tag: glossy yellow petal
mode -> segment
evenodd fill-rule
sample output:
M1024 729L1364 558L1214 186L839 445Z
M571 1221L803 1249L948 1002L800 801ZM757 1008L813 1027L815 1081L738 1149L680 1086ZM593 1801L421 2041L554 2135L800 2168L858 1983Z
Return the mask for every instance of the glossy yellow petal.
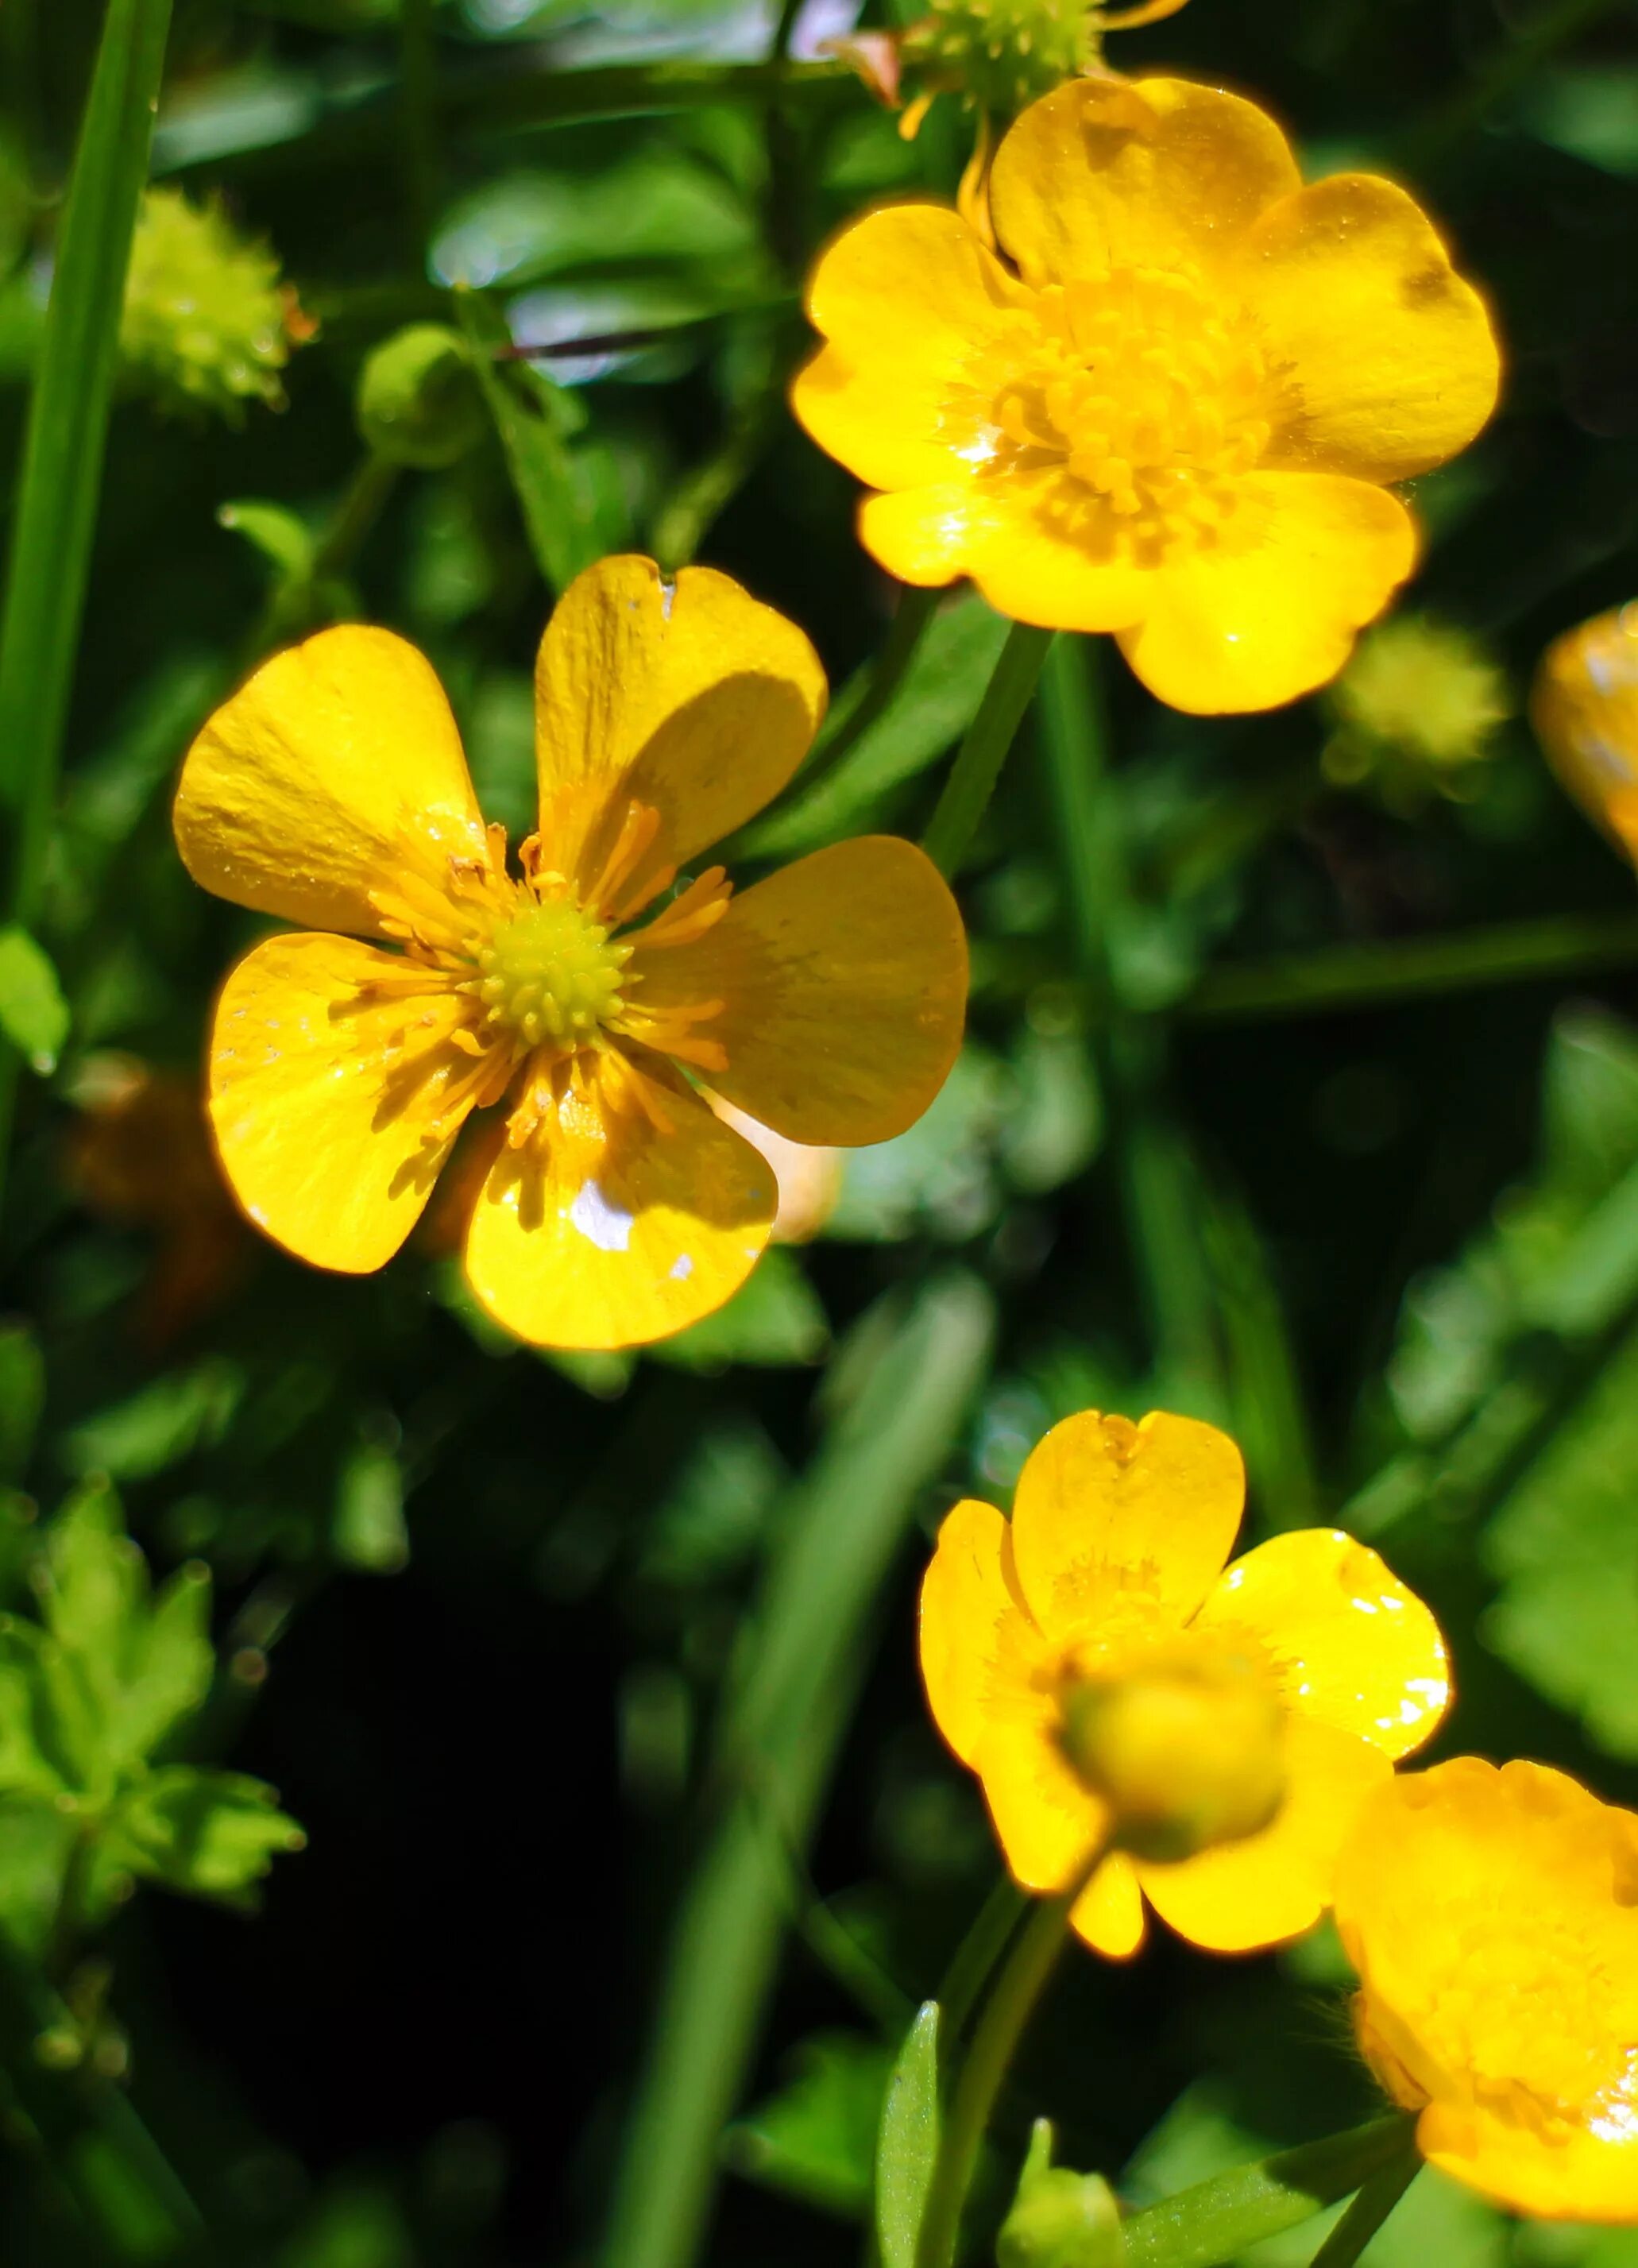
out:
M967 990L967 945L958 910L947 884L917 846L892 836L846 840L796 862L732 900L726 916L691 944L635 943L626 988L635 1029L651 1016L672 1016L718 1001L721 1007L697 1029L727 1054L726 1067L709 1066L712 1088L778 1132L801 1143L856 1145L886 1140L914 1123L937 1094L960 1047Z
M1110 1959L1128 1959L1141 1948L1146 1933L1146 1916L1136 1870L1130 1858L1118 1852L1105 1860L1073 1908L1071 1920L1075 1932L1096 1950Z
M1367 1798L1393 1768L1380 1749L1314 1719L1294 1715L1287 1729L1287 1796L1272 1826L1243 1841L1215 1847L1176 1865L1140 1864L1137 1871L1147 1897L1169 1926L1199 1946L1221 1952L1245 1951L1275 1943L1308 1929L1332 1903L1338 1854Z
M875 559L901 580L927 587L970 575L991 606L1011 618L1047 627L1090 631L1123 630L1140 620L1149 603L1155 576L1129 563L1097 555L1073 534L1075 485L1065 472L992 479L974 475L867 499L859 514L860 541Z
M1361 2043L1399 2101L1422 2109L1417 2139L1432 2163L1515 2209L1560 2219L1638 2220L1638 1816L1601 1802L1562 1773L1523 1762L1497 1768L1465 1756L1383 1787L1361 1811L1337 1867L1336 1910L1339 1933L1361 1979L1356 2011Z
M499 1155L474 1211L465 1248L465 1269L476 1295L501 1324L530 1344L567 1350L609 1350L645 1344L673 1334L719 1307L744 1281L766 1243L778 1204L773 1177L764 1159L680 1082L667 1084L658 1104L669 1123L659 1128L630 1094L619 1091L617 1069L587 1094L571 1091L533 1142Z
M542 864L566 874L592 897L635 803L658 814L658 833L622 867L613 904L624 909L640 905L658 878L724 836L756 813L790 778L810 745L826 703L824 672L803 632L725 576L709 569L686 568L669 584L646 557L607 557L576 578L551 615L536 663L536 729Z
M1245 711L1280 705L1330 680L1347 660L1356 631L1380 612L1414 564L1415 538L1410 517L1395 496L1364 482L1326 474L1250 475L1237 484L1236 508L1215 545L1175 550L1155 578L1150 612L1135 629L1119 634L1119 644L1137 674L1160 699L1193 714Z
M1046 1695L1037 1695L1032 1716L1022 1710L992 1712L975 1759L985 1799L1011 1874L1021 1886L1037 1892L1062 1892L1075 1881L1107 1830L1105 1808L1074 1775L1056 1741L1057 1706Z
M210 1115L223 1169L246 1214L274 1240L314 1265L348 1272L369 1272L389 1260L414 1225L470 1104L472 1059L448 1044L458 1014L453 995L402 996L403 960L353 939L321 934L277 936L253 950L230 974L217 1005L210 1049ZM376 995L370 988L384 978L391 989Z
M1018 1591L1008 1523L992 1506L970 1498L956 1505L941 1525L936 1550L922 1581L918 1635L922 1675L932 1714L945 1739L963 1763L975 1764L988 1728L998 1712L1016 1711L1026 1696L1031 1718L1038 1715L1038 1692L1029 1692L1029 1673L1042 1657L1042 1642Z
M1180 1625L1194 1611L1224 1565L1243 1513L1245 1475L1239 1451L1227 1436L1201 1420L1154 1412L1135 1425L1125 1418L1082 1411L1053 1427L1029 1457L1016 1488L1012 1533L1020 1589L1048 1638L1110 1636L1117 1643Z
M382 629L346 626L325 630L268 661L203 728L185 760L173 808L176 840L185 865L202 887L238 904L321 929L379 935L380 921L368 893L402 873L407 847L433 857L483 855L483 828L448 703L431 666L411 645Z
M1277 1535L1232 1564L1208 1595L1193 1626L1246 1636L1272 1667L1287 1706L1369 1742L1398 1760L1429 1739L1450 1704L1449 1660L1438 1627L1425 1604L1396 1580L1376 1553L1340 1531L1311 1529Z
M1244 299L1258 319L1278 385L1279 408L1265 467L1314 468L1381 482L1399 480L1442 463L1472 440L1494 409L1500 379L1499 355L1488 316L1476 291L1455 273L1442 243L1413 201L1392 183L1367 175L1342 175L1308 186L1262 214L1236 251L1236 272Z
M900 488L940 480L960 469L960 453L978 439L987 407L964 381L972 357L987 342L1002 335L1030 298L955 211L933 204L902 204L868 214L843 231L821 255L808 288L808 318L830 344L801 372L791 391L795 415L818 445L873 488Z
M1265 114L1238 96L1168 77L1130 82L1101 77L1070 81L1027 109L1001 142L991 177L991 210L999 244L1030 284L1096 277L1115 268L1214 263L1265 207L1298 188L1298 172L1282 133Z

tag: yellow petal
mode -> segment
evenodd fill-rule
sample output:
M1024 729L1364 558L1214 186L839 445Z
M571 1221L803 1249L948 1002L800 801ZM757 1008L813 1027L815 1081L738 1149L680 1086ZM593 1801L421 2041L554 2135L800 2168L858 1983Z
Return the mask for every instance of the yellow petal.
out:
M592 893L635 802L659 814L659 833L622 881L619 902L634 908L667 869L682 864L750 818L788 781L808 747L826 703L824 673L807 637L794 626L716 571L687 567L668 585L648 558L608 557L579 576L557 605L542 642L536 666L536 735L542 860Z
M1020 1712L992 1712L975 1759L985 1799L1011 1874L1021 1886L1037 1892L1064 1891L1077 1878L1107 1830L1104 1808L1074 1774L1054 1736L1056 1705L1041 1696L1032 1717Z
M460 1019L453 995L406 998L396 990L372 998L370 985L382 978L402 983L405 961L348 938L298 934L276 937L253 950L232 970L217 1005L210 1043L209 1110L223 1168L246 1214L274 1240L314 1265L352 1273L375 1270L393 1256L419 1215L470 1103L473 1060L449 1045L447 1036Z
M1244 1841L1215 1847L1173 1866L1140 1863L1137 1871L1147 1897L1170 1926L1198 1946L1221 1952L1245 1951L1279 1942L1309 1928L1332 1902L1338 1854L1364 1801L1393 1769L1380 1749L1310 1719L1292 1717L1287 1736L1288 1792L1273 1825Z
M970 1498L956 1505L941 1525L936 1550L922 1581L918 1632L922 1675L932 1713L946 1741L962 1762L974 1765L997 1710L1014 1710L1029 1691L1029 1671L1042 1653L1040 1638L1018 1592L1008 1524L992 1506Z
M1104 78L1072 80L1027 109L1001 142L991 176L991 209L998 241L1031 285L1098 276L1112 267L1169 267L1214 261L1269 204L1297 189L1300 176L1284 137L1272 120L1248 101L1216 89L1164 77L1130 82Z
M1231 1565L1206 1598L1194 1625L1248 1633L1272 1666L1288 1706L1369 1742L1396 1760L1424 1744L1450 1705L1449 1660L1438 1627L1426 1606L1395 1579L1376 1554L1340 1531L1311 1529L1275 1536Z
M616 1073L606 1072L600 1086L585 1096L571 1093L534 1143L499 1154L473 1214L465 1249L466 1273L477 1297L503 1326L530 1344L567 1350L613 1350L666 1337L718 1308L743 1283L767 1241L778 1200L773 1177L764 1160L680 1083L667 1085L661 1101L670 1129L662 1130L627 1095L610 1096Z
M1072 1911L1072 1926L1085 1941L1108 1958L1127 1959L1141 1948L1147 1930L1142 1896L1135 1868L1130 1859L1117 1852L1103 1862Z
M721 1008L697 1029L727 1051L727 1068L711 1067L712 1088L780 1134L802 1143L859 1146L890 1138L919 1118L940 1089L960 1046L968 983L965 935L951 891L922 851L900 837L855 837L802 858L732 900L726 916L695 942L679 946L636 943L626 989L635 1019L719 1000Z
M1376 482L1396 481L1439 465L1473 439L1494 407L1500 376L1499 355L1488 316L1476 291L1455 273L1441 239L1413 200L1392 183L1367 175L1342 175L1307 186L1264 213L1236 251L1236 271L1245 302L1258 317L1283 397L1264 465L1338 472Z
M1044 475L1011 474L1004 481L975 475L867 499L860 512L860 540L878 562L901 580L927 587L970 575L997 612L1039 626L1091 631L1122 630L1139 622L1149 605L1154 574L1098 555L1068 533L1078 510L1074 482L1063 472Z
M1181 1624L1194 1611L1224 1565L1243 1513L1245 1475L1239 1451L1227 1436L1201 1420L1154 1412L1135 1425L1125 1418L1083 1411L1052 1428L1028 1459L1016 1488L1012 1534L1020 1587L1037 1623L1049 1638L1097 1633L1099 1620L1115 1611L1125 1620L1140 1614L1159 1630Z
M1135 629L1119 633L1119 644L1137 674L1160 699L1193 714L1243 711L1278 706L1329 681L1347 660L1356 630L1379 613L1414 564L1415 534L1406 508L1386 490L1334 475L1279 473L1248 475L1236 485L1236 508L1215 546L1174 551L1154 578L1150 612Z
M1545 2132L1527 2114L1516 2117L1494 2110L1435 2102L1423 2110L1417 2125L1417 2146L1426 2161L1514 2212L1545 2219L1625 2225L1638 2224L1638 2133L1620 2139L1586 2132Z
M844 230L822 254L808 287L808 318L830 343L799 375L791 392L794 413L817 444L873 488L892 489L945 479L960 469L959 453L978 440L988 406L961 382L975 351L1000 335L1030 298L956 213L941 206L903 203L870 213Z
M326 630L269 660L203 728L184 762L173 806L174 832L183 862L202 887L236 903L317 928L378 935L380 926L368 893L402 872L407 845L438 855L483 856L483 829L453 717L434 672L415 648L382 629L346 625Z

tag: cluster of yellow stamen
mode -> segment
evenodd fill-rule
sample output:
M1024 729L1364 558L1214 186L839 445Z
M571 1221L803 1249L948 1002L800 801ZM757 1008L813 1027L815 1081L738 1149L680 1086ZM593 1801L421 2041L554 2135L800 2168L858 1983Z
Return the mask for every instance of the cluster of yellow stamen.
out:
M700 874L640 932L619 933L674 878L674 870L650 870L634 883L660 829L659 814L633 802L596 882L582 891L546 863L539 836L520 845L516 875L508 870L505 829L490 827L484 856L452 855L430 844L408 846L394 886L372 894L383 933L402 947L402 968L368 987L373 1001L402 1000L406 1021L390 1046L407 1076L442 1076L439 1113L428 1126L428 1145L440 1145L468 1107L485 1108L512 1094L506 1140L517 1150L598 1094L615 1111L639 1110L663 1131L670 1128L663 1073L633 1058L650 1052L710 1071L726 1066L726 1050L696 1027L720 1014L724 1003L712 998L646 1011L638 995L642 977L628 967L635 950L682 946L699 939L726 913L732 890L720 866ZM449 1076L449 1049L471 1059L469 1072Z
M1008 475L1062 468L1079 483L1076 539L1149 564L1180 543L1210 543L1234 508L1236 479L1256 465L1270 439L1267 366L1251 328L1181 271L1133 267L1042 291L1013 334L975 360L962 410L973 417L982 463Z

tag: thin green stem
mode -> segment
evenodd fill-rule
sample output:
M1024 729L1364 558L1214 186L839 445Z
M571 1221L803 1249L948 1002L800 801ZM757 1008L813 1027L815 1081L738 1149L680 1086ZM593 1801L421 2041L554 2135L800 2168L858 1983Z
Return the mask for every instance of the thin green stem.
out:
M1026 2027L1066 1942L1071 1911L1096 1864L1095 1857L1082 1868L1074 1886L1064 1895L1040 1902L1016 1938L983 2012L960 2072L928 2191L916 2249L916 2268L951 2268L956 2257L962 2213L993 2108Z
M402 92L402 140L410 235L417 273L424 273L427 246L439 206L441 173L438 112L438 56L432 0L402 0L400 40L400 79Z
M1249 2246L1297 2225L1358 2189L1386 2169L1401 2165L1414 2130L1411 2120L1401 2112L1236 2169L1181 2191L1128 2218L1124 2224L1124 2268L1214 2268L1236 2258Z
M988 806L1019 725L1033 696L1054 632L1015 622L1004 646L978 712L959 750L921 845L946 877L956 874Z
M32 928L39 910L94 533L131 240L147 165L170 19L170 0L110 0L68 193L24 443L0 637L0 809L13 846L7 884L7 917ZM0 1041L0 1194L4 1182L19 1065L15 1050Z
M940 590L904 585L874 666L860 680L859 695L833 728L820 739L808 762L797 773L792 788L805 794L833 773L891 704L920 647L943 594Z
M1413 2146L1407 2146L1401 2159L1372 2176L1361 2188L1351 2205L1317 2253L1310 2268L1354 2268L1369 2242L1397 2206L1420 2169L1421 2161Z
M948 2043L961 2036L992 1972L1008 1947L1031 1900L1003 1871L956 1951L937 1995L944 2039Z

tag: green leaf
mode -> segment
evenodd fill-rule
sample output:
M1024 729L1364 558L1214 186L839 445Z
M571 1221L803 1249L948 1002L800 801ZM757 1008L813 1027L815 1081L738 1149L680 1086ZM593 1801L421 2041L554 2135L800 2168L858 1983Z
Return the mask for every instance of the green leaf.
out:
M659 1342L646 1351L654 1359L677 1367L708 1372L724 1369L736 1363L767 1367L808 1365L821 1360L829 1341L829 1325L823 1307L800 1263L788 1248L775 1246L766 1251L743 1285L724 1306L668 1340Z
M8 1792L0 1797L0 1931L14 1945L37 1960L45 1951L50 1940L71 1852L79 1831L78 1824L48 1795L16 1795Z
M882 2268L915 2268L918 2237L940 2146L939 2053L940 2008L935 2001L927 2001L918 2011L894 2063L883 2100L875 2161L875 2227Z
M66 1652L88 1657L104 1675L122 1660L133 1614L146 1588L145 1565L139 1549L126 1536L118 1497L105 1481L94 1481L79 1489L48 1525L35 1575L45 1629Z
M638 1554L638 1566L644 1580L679 1589L697 1588L727 1577L750 1557L765 1532L771 1511L789 1476L786 1467L764 1429L742 1413L706 1432L689 1457L673 1489L656 1507Z
M218 525L240 534L277 570L281 578L295 585L311 579L317 548L313 533L304 522L288 509L269 502L248 499L225 502L217 509Z
M174 1727L200 1707L208 1695L215 1670L215 1654L210 1634L211 1586L209 1570L196 1560L181 1567L160 1590L144 1617L138 1617L129 1638L121 1715L123 1752L132 1759L153 1756Z
M880 2043L852 2034L830 2034L810 2039L794 2052L790 2084L728 2129L725 2153L730 2168L749 2179L846 2218L862 2219L868 2213L872 2193L874 2146L888 2073L888 2056Z
M179 1764L165 1768L139 1783L109 1815L100 1855L101 1862L195 1896L241 1904L277 1854L301 1850L306 1837L294 1822L277 1810L276 1792L263 1782L243 1775Z
M163 1471L222 1437L242 1397L246 1380L237 1365L211 1357L191 1366L163 1375L133 1395L88 1418L65 1437L61 1452L70 1470L81 1474L103 1473L119 1480L145 1479Z
M12 926L0 930L0 1028L40 1077L54 1071L70 1026L70 1011L51 960L23 929Z
M1029 2150L1014 2202L997 2239L997 2268L1120 2268L1124 2255L1118 2206L1108 2184L1100 2177L1051 2165L1053 2132L1050 2122L1038 2118L1032 2128Z
M680 150L658 146L626 157L600 171L513 173L489 181L455 203L438 231L432 250L432 268L441 282L455 287L517 286L584 267L601 279L622 264L685 261L721 275L724 264L756 252L758 234L754 215L723 179Z
M45 1659L48 1645L37 1626L7 1615L0 1617L0 1795L55 1798L79 1777L70 1770L48 1703Z
M410 1552L403 1513L403 1477L398 1457L384 1446L365 1443L349 1458L340 1472L330 1540L336 1557L345 1565L370 1573L395 1573L406 1565Z
M976 715L1006 640L1008 624L976 596L966 596L942 609L929 626L891 703L830 774L804 791L800 780L784 807L748 828L739 840L745 855L756 858L788 857L809 850L852 831L896 789L933 763L960 739ZM845 688L836 704L837 718L845 721L854 688ZM815 761L823 762L823 740L815 751Z
M44 871L47 840L77 642L115 372L125 279L140 190L144 181L170 16L170 0L109 0L70 181L24 446L0 635L0 805L15 831L17 865L13 913L25 924L33 919Z
M46 1381L44 1360L36 1337L26 1323L18 1322L0 1326L0 1484L19 1481L29 1462L44 1403Z

